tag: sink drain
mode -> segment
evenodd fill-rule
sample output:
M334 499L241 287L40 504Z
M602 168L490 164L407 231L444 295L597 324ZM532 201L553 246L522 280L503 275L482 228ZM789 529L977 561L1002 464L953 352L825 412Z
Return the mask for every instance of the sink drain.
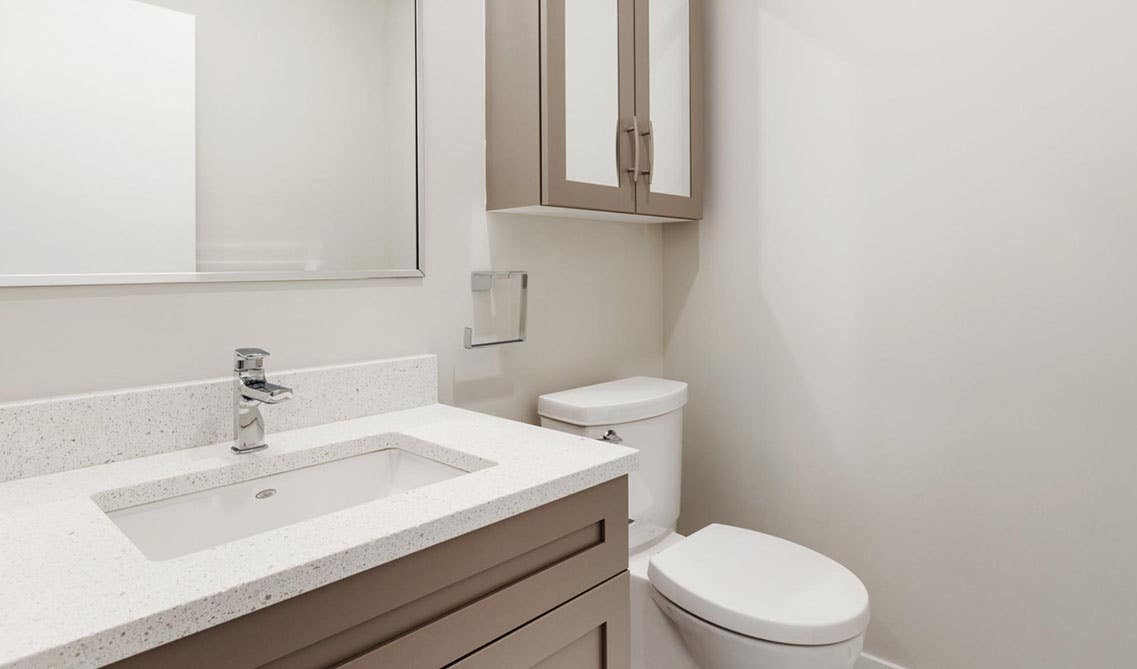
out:
M277 490L273 488L269 488L260 491L255 494L256 499L266 499L276 494Z

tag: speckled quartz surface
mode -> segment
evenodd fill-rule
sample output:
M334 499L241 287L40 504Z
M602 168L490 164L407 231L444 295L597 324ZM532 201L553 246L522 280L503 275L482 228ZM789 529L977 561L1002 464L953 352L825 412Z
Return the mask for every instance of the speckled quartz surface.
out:
M234 377L221 378L10 403L0 403L0 482L232 440ZM267 369L269 381L295 389L294 399L279 405L261 407L270 428L281 431L437 403L437 361L434 355L422 355L331 366L288 370Z
M628 473L637 463L633 450L433 403L426 406L274 433L267 451L237 456L221 443L2 483L0 492L0 667L97 667L143 651L360 572ZM378 442L396 445L476 470L464 475L169 560L149 561L103 512L109 509L375 449Z

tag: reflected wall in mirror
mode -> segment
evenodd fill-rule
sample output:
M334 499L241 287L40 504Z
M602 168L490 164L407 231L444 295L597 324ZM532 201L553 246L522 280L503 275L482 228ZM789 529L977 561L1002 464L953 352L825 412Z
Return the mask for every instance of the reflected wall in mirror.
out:
M0 0L0 285L417 275L417 0Z

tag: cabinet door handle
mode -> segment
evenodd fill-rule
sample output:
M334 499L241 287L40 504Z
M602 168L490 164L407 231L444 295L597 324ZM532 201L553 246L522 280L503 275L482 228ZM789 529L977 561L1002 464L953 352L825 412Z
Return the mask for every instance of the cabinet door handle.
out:
M639 172L646 178L646 182L649 187L652 185L652 177L654 170L654 146L653 123L650 119L647 124L647 129L638 134L643 138L647 148L647 160L648 166L646 170ZM637 140L637 167L638 165L638 151L639 143Z
M628 134L633 148L633 162L632 167L623 169L625 173L630 173L633 186L637 183L641 171L640 167L641 161L639 134L640 136L638 120L634 115L631 119L631 125L626 126L621 122L618 128L623 132L618 132L617 137L617 144L618 148L621 139L620 134Z

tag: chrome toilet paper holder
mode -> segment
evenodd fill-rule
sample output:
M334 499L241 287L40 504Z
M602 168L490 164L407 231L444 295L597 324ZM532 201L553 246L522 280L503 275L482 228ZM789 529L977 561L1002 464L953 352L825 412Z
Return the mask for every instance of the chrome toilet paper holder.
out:
M465 327L464 332L464 348L472 349L516 343L526 342L528 271L510 270L512 271L476 271L471 273L471 291L476 292L492 291L495 279L511 279L520 277L519 320L517 338L474 343L474 332L472 327Z

